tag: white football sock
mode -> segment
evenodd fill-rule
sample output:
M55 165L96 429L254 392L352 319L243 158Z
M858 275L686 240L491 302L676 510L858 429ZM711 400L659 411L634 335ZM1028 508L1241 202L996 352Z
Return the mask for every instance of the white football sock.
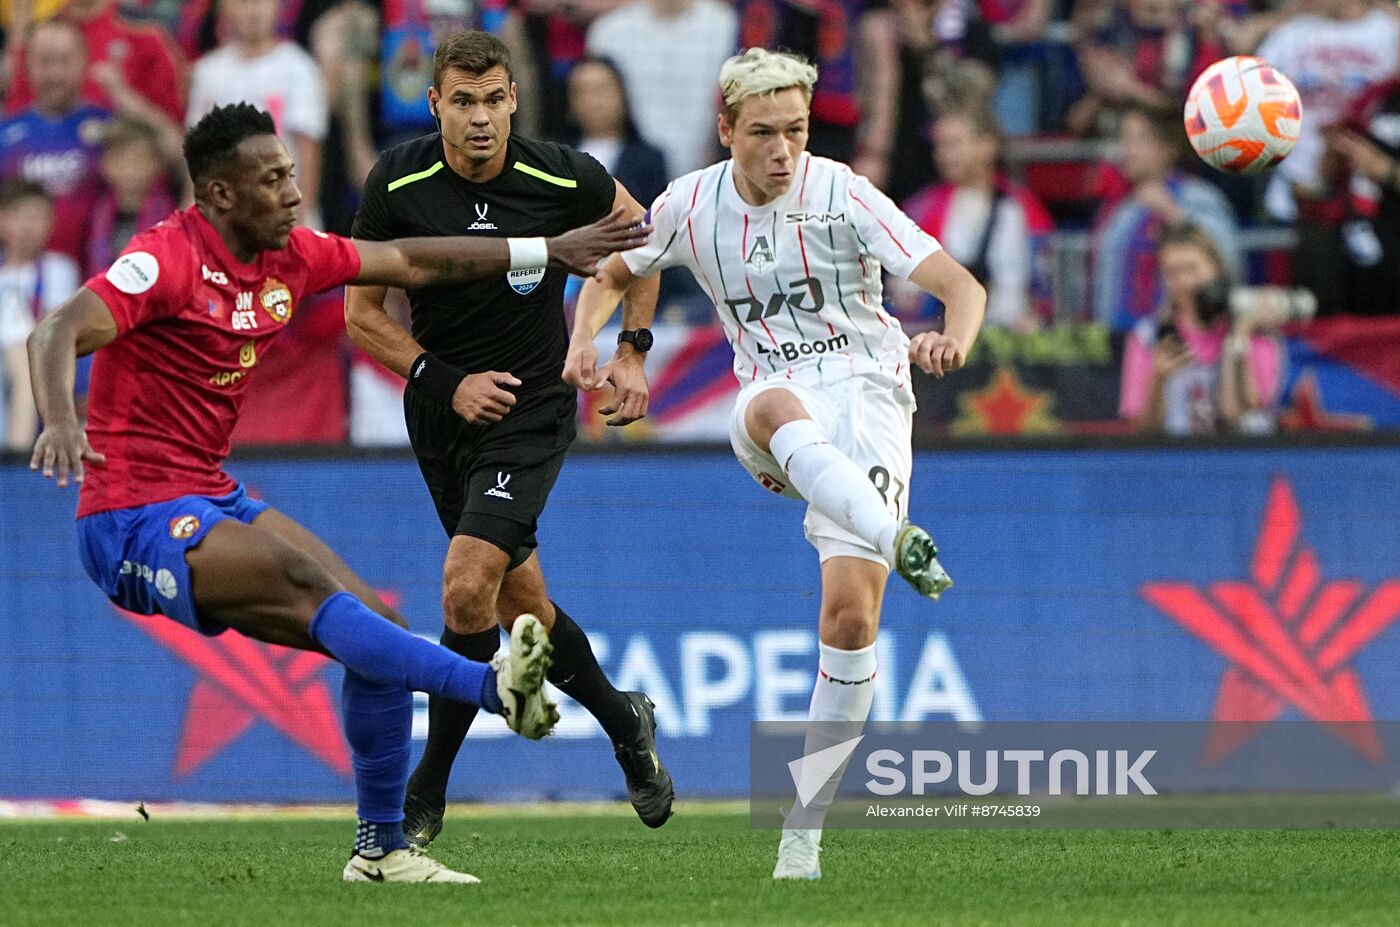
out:
M794 487L813 508L873 547L892 565L894 561L894 542L900 525L865 472L845 455L829 443L819 424L811 419L799 419L784 424L774 432L770 441L770 452L782 468Z
M819 672L809 709L809 724L805 739L803 755L807 756L859 736L869 715L874 695L876 657L874 645L857 650L843 650L820 643ZM785 823L787 827L820 828L846 770L844 764L804 807L796 801Z

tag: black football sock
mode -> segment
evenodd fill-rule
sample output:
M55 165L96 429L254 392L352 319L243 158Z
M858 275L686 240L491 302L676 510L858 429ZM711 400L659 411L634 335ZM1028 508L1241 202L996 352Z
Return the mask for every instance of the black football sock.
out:
M547 675L548 680L590 712L614 742L630 738L636 733L640 721L631 704L612 684L600 668L585 632L553 602L555 611L555 623L549 634L553 649L553 661Z
M436 804L443 803L452 766L463 741L478 712L478 706L449 699L429 696L429 730L424 752L409 781L408 791ZM460 634L445 627L439 642L446 648L468 659L483 663L489 662L500 647L500 634L496 626L481 632Z

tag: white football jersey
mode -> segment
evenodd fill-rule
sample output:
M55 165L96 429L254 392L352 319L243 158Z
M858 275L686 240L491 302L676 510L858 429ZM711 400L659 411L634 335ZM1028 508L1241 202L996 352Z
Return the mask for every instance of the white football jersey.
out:
M742 385L777 375L821 382L878 371L905 385L908 379L908 338L882 305L882 269L904 278L941 246L868 181L838 162L804 153L797 163L794 182L785 196L758 208L744 202L736 191L730 159L677 179L655 200L649 215L655 231L647 246L621 254L633 274L647 277L674 265L688 268L715 305L735 355L735 372Z

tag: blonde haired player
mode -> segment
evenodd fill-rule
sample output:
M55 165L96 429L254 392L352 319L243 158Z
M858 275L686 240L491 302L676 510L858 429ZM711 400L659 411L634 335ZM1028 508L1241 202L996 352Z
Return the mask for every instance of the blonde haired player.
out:
M647 246L611 257L582 290L564 378L584 390L614 384L612 411L626 422L643 416L648 394L641 368L653 306L628 305L616 357L600 370L594 339L629 286L670 266L686 266L712 298L735 354L735 372L742 385L731 419L731 441L741 464L768 490L809 503L803 528L821 560L820 670L810 708L806 754L825 746L831 723L859 730L869 714L876 666L874 646L884 588L891 567L922 594L934 599L951 585L928 533L905 520L911 470L912 364L937 377L962 366L982 322L986 294L976 280L873 185L843 164L805 153L815 67L792 55L752 48L726 62L719 75L725 104L718 118L719 137L732 158L674 180L649 211L655 231ZM788 816L773 877L819 879L820 826L837 784L834 779L808 806ZM908 279L947 305L944 333L921 333L911 341L882 306L882 270Z

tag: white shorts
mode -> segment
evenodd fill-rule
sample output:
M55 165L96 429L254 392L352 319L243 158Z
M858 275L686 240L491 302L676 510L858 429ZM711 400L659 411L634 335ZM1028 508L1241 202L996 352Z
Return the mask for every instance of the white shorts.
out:
M758 394L771 389L785 389L795 395L822 429L829 441L867 474L896 518L902 520L907 512L912 463L912 420L915 404L911 391L899 388L892 380L875 376L855 376L818 387L787 379L760 380L739 391L730 420L730 439L738 461L763 488L788 498L801 499L774 457L751 439L744 424L747 407ZM879 551L809 506L804 521L804 533L823 562L835 556L849 556L890 565Z

